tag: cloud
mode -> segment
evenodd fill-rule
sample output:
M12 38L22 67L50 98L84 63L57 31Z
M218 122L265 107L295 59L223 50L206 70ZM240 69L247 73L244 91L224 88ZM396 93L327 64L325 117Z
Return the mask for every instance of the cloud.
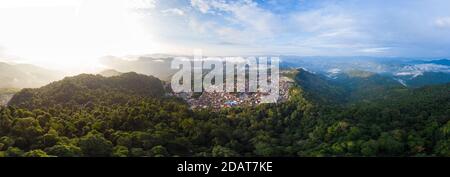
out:
M294 14L292 16L293 20L298 26L298 28L307 32L333 31L338 31L339 29L348 28L354 25L355 21L350 15L342 14L329 11L326 9L319 9L317 10L313 10L306 12Z
M203 13L208 13L208 12L210 8L210 6L208 2L203 0L191 0L191 5L196 8L197 8Z
M185 15L184 11L178 8L169 8L171 9L167 9L160 11L164 14L169 15L174 15L183 16Z
M193 18L194 22L190 22L197 25L193 29L201 29L202 32L208 32L212 35L215 35L219 43L248 44L254 44L258 41L263 41L268 38L274 38L278 25L278 17L270 11L260 8L257 3L249 0L225 1L199 0L191 0L191 6L195 9L204 14L208 14L212 18L200 20ZM205 29L206 26L209 29Z
M150 0L154 11L162 13L150 14L152 20L147 20L150 31L162 41L167 42L171 45L183 46L187 48L201 47L206 51L219 51L225 53L232 51L239 54L246 54L254 52L307 55L352 55L397 56L450 56L450 51L450 23L449 0L429 0L425 2L420 0L388 1L367 0L363 1L355 0L317 0L313 1L299 0L270 0L266 1L254 0L180 0L162 1Z
M434 23L435 25L436 26L440 28L450 28L450 17L440 17L436 19Z
M296 54L311 55L349 55L350 53L358 55L361 53L369 53L373 54L382 53L380 45L373 40L373 36L367 32L359 15L353 11L349 11L342 7L331 4L326 4L315 8L302 11L294 12L288 15L288 20L282 23L285 24L289 24L284 34L289 34L290 38L286 40L285 48L287 45L294 50L296 46L298 51L303 51Z
M365 48L360 50L361 52L368 53L381 53L386 52L392 48L386 47L377 47L375 48Z
M149 51L173 53L190 52L190 48L203 48L205 52L219 55L228 54L247 54L251 53L303 55L363 55L386 56L450 56L450 13L448 9L450 1L444 0L429 0L425 2L420 0L386 1L367 0L363 1L355 0L271 0L265 1L255 0L114 0L92 0L83 5L88 7L93 3L92 9L78 9L78 14L72 13L70 9L60 10L67 6L65 1L61 8L40 10L32 13L24 10L1 9L0 20L4 24L0 30L1 45L7 49L16 49L13 53L29 54L34 53L39 54L41 58L49 58L48 54L59 52L64 56L82 57L73 56L74 50L85 50L92 53L89 57L105 51L114 53L120 50L136 52ZM0 5L18 6L16 2L33 1L31 0L1 0ZM140 13L128 14L130 10ZM38 0L42 1L57 2L54 0ZM40 43L45 40L48 46ZM122 7L124 1L128 7ZM44 38L49 35L51 39Z

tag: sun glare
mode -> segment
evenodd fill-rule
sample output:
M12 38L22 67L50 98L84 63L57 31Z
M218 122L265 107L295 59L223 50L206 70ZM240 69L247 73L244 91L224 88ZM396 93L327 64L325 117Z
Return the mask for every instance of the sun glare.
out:
M133 11L134 7L139 6L136 1L118 0L1 0L0 5L0 19L1 23L0 34L0 46L7 55L22 59L21 61L43 66L48 68L65 70L71 72L86 72L96 70L101 67L97 60L100 56L111 55L124 55L156 52L158 46L148 30L144 28L143 23L144 17Z

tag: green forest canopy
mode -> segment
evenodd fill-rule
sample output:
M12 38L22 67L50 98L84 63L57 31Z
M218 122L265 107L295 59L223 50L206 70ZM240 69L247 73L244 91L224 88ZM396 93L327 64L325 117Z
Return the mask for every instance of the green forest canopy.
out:
M174 156L210 156L217 157L240 156L450 156L450 84L426 87L392 94L387 98L347 106L315 102L302 87L296 86L290 90L291 97L287 102L276 104L265 104L254 107L230 108L216 112L205 109L191 110L183 100L165 95L163 84L158 78L133 73L126 73L119 76L107 77L83 74L78 76L66 78L38 89L24 89L14 96L7 107L0 107L0 156L23 156L28 157L63 156L112 156L116 157L137 156L165 157Z

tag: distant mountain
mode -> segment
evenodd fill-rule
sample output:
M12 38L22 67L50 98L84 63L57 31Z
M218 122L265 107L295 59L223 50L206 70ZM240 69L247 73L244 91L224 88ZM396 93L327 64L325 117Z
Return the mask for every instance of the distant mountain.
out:
M99 75L83 74L72 77L67 77L60 81L54 82L41 88L33 89L24 89L13 96L8 105L27 108L41 108L50 107L55 105L72 106L85 106L91 104L105 104L109 105L116 104L122 104L127 103L130 99L139 98L157 98L163 96L165 92L162 81L154 77L135 73L124 73L119 76L105 77Z
M113 69L109 69L107 70L102 71L99 73L98 74L103 76L106 77L118 76L122 74L124 74Z
M436 85L441 84L450 83L450 73L440 72L426 72L419 74L416 76L410 77L412 76L399 76L398 79L400 79L403 83L409 87L417 88L429 85Z
M332 79L336 79L338 75L350 75L361 75L372 73L381 76L384 80L389 82L388 85L393 84L393 81L397 81L401 85L414 88L423 86L448 83L450 79L450 60L446 59L439 59L435 60L423 59L391 58L361 57L296 57L290 56L288 57L282 57L282 61L281 63L282 69L297 68L301 67L313 72L322 74ZM360 73L351 73L356 71Z
M337 80L339 86L346 85L347 89L355 93L355 90L361 90L354 87L364 87L371 91L367 93L371 93L374 89L379 91L389 89L384 87L411 87L415 88L428 85L448 83L450 79L450 60L446 59L431 60L419 59L395 58L369 57L308 57L282 56L280 65L281 69L285 69L302 68L313 73L317 73L327 77L322 79L326 80L340 78ZM177 71L170 69L170 63L173 57L169 55L147 55L143 56L136 56L119 58L111 56L105 57L101 60L103 64L119 72L135 72L154 76L166 81L170 80L170 77ZM102 73L106 76L118 74L116 73ZM311 82L312 85L323 83L322 81L317 81L318 83ZM344 96L350 100L355 98L349 96ZM322 85L324 89L328 87ZM337 87L333 84L332 87Z
M111 56L101 58L101 63L106 66L119 72L135 72L148 75L151 75L161 79L162 80L170 80L170 78L177 70L170 69L170 66L172 58L169 57L165 58L157 58L153 56L139 56L132 59L127 59Z
M446 59L442 59L438 60L426 61L424 62L426 63L441 65L450 66L450 60Z
M62 78L62 73L55 71L46 69L36 66L28 64L11 64L0 62L0 88L34 88L42 86L51 82Z

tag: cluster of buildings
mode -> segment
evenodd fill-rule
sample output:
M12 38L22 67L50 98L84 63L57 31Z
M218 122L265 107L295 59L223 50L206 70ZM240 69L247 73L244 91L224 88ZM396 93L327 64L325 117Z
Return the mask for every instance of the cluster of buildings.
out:
M253 106L261 104L263 95L267 97L268 93L258 92L216 92L212 92L192 93L193 92L184 93L186 92L178 93L173 93L174 95L184 99L190 105L192 109L198 109L211 108L217 110L224 108ZM280 77L279 88L279 96L277 102L282 102L288 100L289 96L289 90L293 83L292 79L285 77Z

